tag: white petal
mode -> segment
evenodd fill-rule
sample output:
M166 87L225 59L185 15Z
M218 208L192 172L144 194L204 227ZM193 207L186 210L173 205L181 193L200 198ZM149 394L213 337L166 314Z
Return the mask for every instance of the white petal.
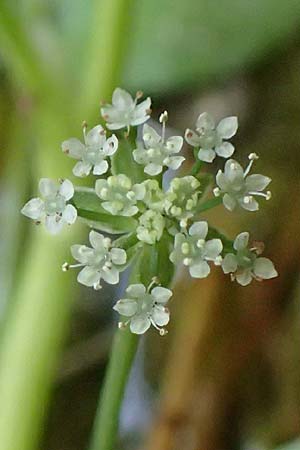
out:
M231 253L225 256L221 264L224 274L233 273L237 270L238 263L237 265L237 259L235 255Z
M189 144L194 147L199 147L200 145L200 139L199 135L192 130L190 129L186 129L185 134L185 139L187 142Z
M102 198L100 194L101 194L102 189L107 186L107 181L103 179L98 179L97 181L96 179L95 187L95 191L98 197Z
M113 93L112 99L112 103L117 109L122 110L130 109L132 106L134 102L130 94L126 91L120 88L116 88Z
M142 124L147 121L150 117L150 115L142 115L134 119L132 119L130 124L133 126L137 126Z
M166 288L157 286L159 287L156 287L151 290L151 294L155 300L156 301L161 304L164 304L168 302L172 295L172 291Z
M136 184L132 187L133 193L134 191L137 200L143 200L145 196L146 190L145 185L142 183L138 184Z
M107 129L112 130L118 130L127 126L127 124L123 121L118 121L120 122L116 122L106 123L106 125Z
M244 180L244 172L242 166L236 161L232 159L226 161L224 169L224 173L226 177L231 182L238 179Z
M271 181L271 178L258 174L253 174L246 177L246 186L249 192L250 191L262 191L268 186Z
M105 281L110 284L117 284L119 281L119 271L113 266L111 269L107 270L104 271L104 270L101 271L101 275L104 280Z
M98 126L93 127L86 135L85 139L86 145L91 146L100 146L102 147L105 141L105 131L101 125L96 125Z
M215 148L215 152L216 152L218 156L225 158L231 157L234 152L235 148L234 147L231 143L227 142L223 142L222 144L216 147Z
M147 121L150 117L149 113L151 105L151 99L149 96L147 99L137 105L134 110L133 118L131 121L131 125L136 126L141 124Z
M76 208L72 205L68 204L64 210L62 215L62 219L68 224L73 224L76 220L77 216L77 212Z
M275 277L279 275L278 274L276 270L272 261L267 258L263 257L259 257L254 261L253 270L255 274L259 277L263 279L270 279Z
M117 151L118 147L118 141L117 137L113 134L110 138L107 139L103 146L103 151L105 155L110 156L114 154Z
M189 271L191 276L195 278L204 278L208 276L210 272L210 268L208 263L205 261L201 261L189 267Z
M162 171L162 166L157 164L151 163L149 164L147 164L144 169L144 172L150 175L151 176L155 176L161 173Z
M147 148L156 147L161 141L161 136L156 132L154 128L153 128L147 124L146 123L143 127L143 139L145 144Z
M95 249L104 251L104 236L100 233L97 232L93 230L91 230L89 234L89 240L93 248Z
M56 195L58 191L58 187L56 183L52 180L47 178L41 178L39 182L39 190L42 195L42 196L47 197L52 195Z
M204 131L209 130L213 130L215 127L215 122L212 116L206 112L205 112L201 114L200 114L196 122L196 125L197 129L203 129Z
M172 156L168 159L170 159L170 161L167 165L169 168L173 170L177 170L185 160L185 158L181 156Z
M180 136L173 136L169 138L168 138L165 145L168 150L170 153L171 154L178 153L181 149L183 145L183 138Z
M259 210L259 205L257 201L256 201L253 196L248 203L244 202L244 198L241 199L240 202L241 207L249 211L255 211Z
M198 221L200 222L195 222L189 229L189 234L192 236L196 235L200 239L205 239L207 235L208 231L208 223L205 221Z
M74 188L72 183L70 180L66 179L67 180L64 180L59 189L59 193L68 201L69 200L73 197L74 193Z
M95 175L101 175L107 172L107 171L109 167L108 162L104 160L94 166L93 173Z
M247 232L243 232L239 234L235 238L233 246L236 251L240 251L246 249L248 245L249 239L249 233Z
M202 161L210 163L215 159L216 155L215 151L211 149L203 150L205 149L200 149L198 153L198 158Z
M238 127L238 121L237 117L233 116L229 117L228 117L221 120L217 127L217 131L220 137L224 139L228 139L235 135L237 131Z
M144 285L142 284L130 284L126 290L127 295L134 298L140 298L146 293L146 289Z
M87 266L82 269L79 273L77 277L77 281L82 284L90 287L99 282L101 277L100 276L99 272L93 267Z
M236 201L233 197L226 193L223 197L223 203L226 209L230 210L228 211L233 211L235 209L236 205Z
M45 222L46 227L49 232L54 235L59 233L62 230L63 226L63 222L60 218L58 219L57 220L57 216L47 216Z
M236 276L236 279L239 284L243 286L245 286L251 283L252 279L251 270L249 269L245 269L245 270L240 273L239 272Z
M205 254L206 258L213 259L213 260L218 256L219 256L222 251L223 247L222 241L219 239L210 239L212 240L207 241L205 245Z
M131 217L138 213L139 209L135 206L131 206L124 208L122 212L121 210L119 214L126 217ZM103 205L104 207L104 204Z
M94 259L94 250L84 245L75 244L71 246L71 253L74 259L83 264L87 264L89 262L93 259Z
M113 309L123 316L130 317L134 315L138 309L136 300L131 299L120 299L113 307Z
M113 264L121 265L126 263L127 257L126 251L124 249L118 248L112 248L110 251L111 259Z
M92 164L87 162L86 162L81 161L77 162L73 169L73 174L78 177L83 177L88 176L92 168Z
M25 204L21 211L22 214L34 220L40 220L43 218L44 214L44 201L39 198L33 198Z
M155 306L153 309L153 311L151 317L154 322L157 326L164 326L168 324L170 319L170 314L168 310L162 306Z
M147 164L147 159L148 161L147 154L146 150L139 148L134 150L133 151L133 157L135 161L139 164Z
M112 129L118 129L126 126L124 114L124 111L120 110L115 107L111 105L107 105L102 108L101 109L101 113L106 122L110 122L106 124L107 128ZM116 128L112 128L115 124ZM119 126L116 125L121 125Z
M144 333L150 328L151 324L151 323L148 317L144 315L140 315L132 318L130 324L130 329L132 333L137 334L142 334Z
M85 151L85 147L78 139L74 138L70 138L62 143L62 151L73 158L77 159L81 159Z
M219 186L221 190L226 191L228 189L229 185L228 180L224 173L220 170L217 173L216 178L216 182L218 186Z

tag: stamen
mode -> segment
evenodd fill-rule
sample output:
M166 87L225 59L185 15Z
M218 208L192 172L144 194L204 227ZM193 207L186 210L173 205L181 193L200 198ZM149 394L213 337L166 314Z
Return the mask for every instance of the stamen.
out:
M257 160L259 158L257 154L255 153L250 153L248 157L248 158L250 161L244 172L244 178L248 175L250 171L255 160Z
M222 262L223 259L221 255L220 255L216 257L214 261L215 266L220 266Z
M251 195L248 195L244 196L243 200L245 204L248 204L253 201L253 197Z
M165 329L162 328L159 330L159 334L162 336L166 336L164 335L168 334L168 331Z
M86 132L88 125L86 121L84 120L82 123L82 127L83 131L84 141L86 141Z
M213 189L213 193L215 197L219 197L221 193L221 191L219 187L217 187Z
M166 123L168 119L168 115L167 111L165 111L160 115L159 120L159 122L162 123L162 141L164 144L165 138L165 133Z
M144 93L143 95L143 91L140 90L136 92L135 100L136 99L137 100L143 97Z
M192 259L190 258L184 258L183 263L185 266L189 266L192 262Z
M67 272L69 269L70 268L69 263L65 262L62 266L62 270L63 272Z
M157 276L154 276L151 281L147 289L147 293L151 293L150 292L152 289L154 285L158 285L160 284L159 279Z
M265 192L267 193L261 192L251 191L248 193L254 196L260 196L266 198L266 200L269 200L271 197L271 192L269 191Z
M203 248L204 244L205 244L205 240L203 239L199 239L196 244L198 248Z
M101 283L100 285L100 281L99 281L93 285L94 290L101 290L102 288Z

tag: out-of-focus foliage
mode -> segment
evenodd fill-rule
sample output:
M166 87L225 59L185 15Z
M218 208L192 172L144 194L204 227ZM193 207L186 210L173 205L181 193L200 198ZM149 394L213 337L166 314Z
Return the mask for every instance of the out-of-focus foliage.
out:
M300 22L300 1L294 0L285 2L270 0L195 0L191 1L173 0L159 1L138 0L136 14L136 26L130 30L131 38L131 52L127 60L125 75L126 84L135 88L142 86L151 92L170 91L183 86L191 87L200 83L221 80L237 69L244 69L256 63L269 52L275 48L281 47Z
M158 94L163 91L173 91L182 86L192 87L200 83L211 83L217 80L222 81L236 70L243 70L256 64L268 54L283 47L296 30L300 22L300 1L290 0L286 2L270 0L191 0L184 2L180 0L139 0L136 4L132 24L128 30L129 42L123 77L124 85L134 90L142 87L145 91ZM31 32L48 45L47 57L53 56L56 44L71 69L70 77L77 81L80 70L86 62L86 35L91 22L92 0L85 0L44 3L33 1L29 2L23 0L25 16L42 18L42 26L36 27ZM28 2L31 6L28 13ZM56 39L55 45L51 37ZM56 29L53 35L53 25Z
M276 448L275 450L299 450L300 446L300 440L297 440L290 442L282 446Z

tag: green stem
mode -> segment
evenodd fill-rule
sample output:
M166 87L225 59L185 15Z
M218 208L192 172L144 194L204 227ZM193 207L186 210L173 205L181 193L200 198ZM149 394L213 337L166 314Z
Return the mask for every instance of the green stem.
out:
M121 329L116 332L111 351L111 356L104 383L101 400L96 416L94 424L94 430L91 441L90 450L109 450L113 449L117 434L120 408L121 406L125 388L137 347L138 343L138 336L131 333L129 329L123 330Z
M196 213L200 213L201 212L206 211L215 207L221 204L222 202L222 197L217 197L210 199L203 203L198 206Z
M127 329L125 330L118 330L114 340L107 372L95 420L94 425L91 443L89 450L113 450L117 436L119 415L126 384L137 347L138 341L138 336L134 335ZM152 279L160 273L162 267L167 268L168 262L160 260L165 256L161 248L145 244L141 252L134 261L132 272L129 283L143 283L146 287L151 283Z
M191 169L190 174L190 175L195 176L198 174L203 164L203 161L199 160L198 155L199 148L195 148L193 152L195 160L195 162Z

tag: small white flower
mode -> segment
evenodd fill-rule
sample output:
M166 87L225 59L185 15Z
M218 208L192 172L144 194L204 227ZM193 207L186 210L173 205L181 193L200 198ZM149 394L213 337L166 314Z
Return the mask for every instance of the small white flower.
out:
M107 172L109 166L107 160L107 158L112 156L117 150L118 146L118 140L115 135L113 135L107 139L105 131L101 125L97 125L86 133L86 126L83 126L84 144L79 140L75 138L70 138L62 143L62 149L64 153L75 159L79 160L73 169L73 173L75 176L82 177L89 175L93 168L93 175L101 175Z
M197 207L198 199L200 193L199 189L200 183L195 177L191 176L187 176L180 178L175 178L171 181L170 186L166 194L166 212L171 216L175 217L183 222L194 215L196 207Z
M143 183L133 185L129 177L123 174L118 174L120 175L110 176L107 180L101 179L97 180L95 186L95 193L103 200L102 207L113 215L130 216L134 216L139 210L136 204L138 200L143 200L145 193L145 187Z
M139 240L149 244L153 244L158 241L159 241L162 235L164 228L165 224L165 220L163 216L158 212L152 210L148 210L139 217L139 224L136 231Z
M231 157L234 152L234 147L231 143L226 141L236 134L238 127L238 122L237 117L233 116L222 119L218 125L216 126L213 118L208 113L204 112L198 118L196 124L196 132L187 128L185 134L185 138L188 143L194 147L200 147L198 158L203 161L210 163L215 159L216 155L225 158Z
M150 117L151 98L149 97L138 105L137 101L142 95L139 91L134 100L129 93L122 89L116 88L113 93L112 100L112 105L108 104L101 108L101 114L105 121L108 129L112 130L116 130L127 127L128 130L132 126L137 126L147 121Z
M133 151L133 157L136 162L145 166L144 172L151 176L155 176L161 173L164 167L176 170L179 168L185 159L183 156L174 156L181 151L183 143L183 138L180 136L173 136L165 140L165 121L163 121L162 137L153 128L146 124L143 127L143 138L145 149L142 145Z
M72 255L80 264L68 265L64 265L62 269L71 268L84 267L79 273L77 278L78 282L86 286L93 286L95 290L101 287L100 283L101 279L110 284L117 284L119 281L119 274L127 260L127 256L124 249L112 247L111 239L103 236L103 235L92 230L89 235L89 238L92 248L82 245L72 245L71 250Z
M129 322L131 332L137 334L143 334L150 328L151 324L157 329L159 330L161 335L167 334L163 327L168 324L170 316L168 309L165 306L172 295L172 291L163 287L155 287L150 291L152 284L150 285L148 289L142 284L131 284L126 290L126 297L118 301L113 308L115 310L121 315L126 317L129 319L125 323L126 326Z
M166 198L165 194L160 187L158 181L153 179L149 179L145 181L144 180L143 184L145 187L145 195L143 199L144 204L150 209L161 213L164 211L166 203Z
M220 169L216 176L216 182L219 187L215 188L213 192L215 196L223 195L223 204L228 210L233 211L237 205L249 211L255 211L259 209L259 205L254 197L259 196L264 197L268 201L271 197L271 191L263 192L272 180L269 177L258 174L253 174L248 176L254 160L258 158L256 154L250 154L249 157L250 161L245 171L243 169L239 163L232 159L229 160L225 163L224 174Z
M218 239L205 240L208 232L208 224L204 221L200 221L194 223L189 229L188 235L181 233L177 233L175 236L174 249L170 256L170 260L175 264L182 263L189 268L190 275L195 278L204 278L208 276L210 272L210 267L207 261L211 261L218 265L220 262L220 255L223 248L222 241Z
M42 178L39 183L39 190L43 198L34 198L25 204L21 211L26 216L32 219L38 223L43 222L50 233L55 234L59 233L65 224L71 225L76 221L77 215L77 211L74 206L66 203L74 196L74 187L70 180L65 180L60 184L55 183L53 180L46 178Z
M235 239L233 246L237 253L228 253L224 258L221 265L225 274L230 273L233 280L236 279L238 283L244 286L248 285L253 278L259 281L276 277L278 274L273 264L270 259L263 257L257 257L261 253L259 248L255 247L248 250L249 232L242 232Z

